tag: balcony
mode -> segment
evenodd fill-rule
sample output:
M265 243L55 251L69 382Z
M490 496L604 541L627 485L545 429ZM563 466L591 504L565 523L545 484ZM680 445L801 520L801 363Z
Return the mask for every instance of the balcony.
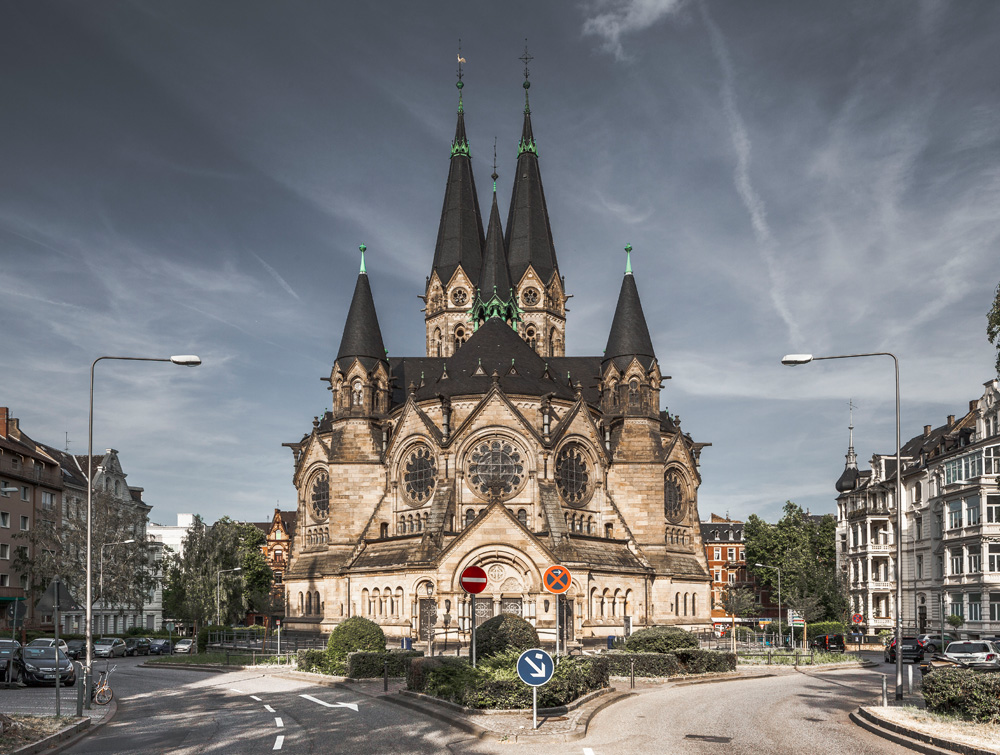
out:
M869 543L867 547L869 552L876 553L892 553L895 549L895 545L891 543Z
M868 584L868 589L872 591L891 591L895 589L895 585L893 582L885 581L870 581Z

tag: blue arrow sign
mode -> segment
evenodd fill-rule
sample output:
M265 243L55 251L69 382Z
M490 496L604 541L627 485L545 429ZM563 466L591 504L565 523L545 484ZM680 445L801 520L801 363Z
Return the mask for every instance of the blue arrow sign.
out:
M545 650L535 649L530 649L523 652L517 661L517 671L520 679L525 683L534 687L542 686L550 680L554 671L554 665L552 657Z

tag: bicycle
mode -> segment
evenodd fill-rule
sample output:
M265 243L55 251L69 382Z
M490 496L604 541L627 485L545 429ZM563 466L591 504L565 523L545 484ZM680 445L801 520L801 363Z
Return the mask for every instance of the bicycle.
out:
M92 688L92 700L100 705L106 705L113 699L113 691L109 683L110 674L118 667L116 665L108 670L100 671L98 681L94 682Z

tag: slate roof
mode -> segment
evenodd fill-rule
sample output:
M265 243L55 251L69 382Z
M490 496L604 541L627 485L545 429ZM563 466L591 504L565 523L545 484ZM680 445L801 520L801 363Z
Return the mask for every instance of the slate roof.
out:
M345 371L355 357L360 358L366 369L371 369L377 361L386 361L386 354L367 274L361 271L358 277L336 360Z
M661 573L669 573L677 577L696 578L705 581L710 581L710 577L695 555L678 553L660 552L645 555L656 572Z
M704 544L723 543L737 543L743 541L744 522L702 522L700 525L701 536Z
M649 369L655 359L655 355L634 277L630 272L624 276L612 325L604 355L604 360L614 360L619 367L624 369L633 357L638 357L643 366Z
M586 564L593 568L634 571L646 571L646 567L638 557L630 550L625 542L577 535L570 535L569 544L573 554L570 560Z
M522 150L518 158L507 223L505 239L509 262L511 279L517 284L530 264L545 284L549 283L558 268L539 167L537 153L533 150ZM534 144L529 110L526 106L522 131L521 144Z
M480 299L487 301L494 297L503 302L509 302L513 299L510 273L499 216L496 194L494 192L485 246L480 284Z
M461 152L454 152L450 164L449 173L442 210L432 269L437 271L442 284L446 285L460 264L474 285L478 285L485 241L482 222L470 156ZM459 111L454 145L467 144L463 111Z

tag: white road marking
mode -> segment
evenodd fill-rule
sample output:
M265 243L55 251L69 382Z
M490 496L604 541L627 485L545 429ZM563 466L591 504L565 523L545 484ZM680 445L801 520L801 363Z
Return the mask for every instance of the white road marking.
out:
M247 694L241 690L233 688L230 688L230 691L240 694Z
M583 748L583 755L594 755L594 752L592 748Z
M252 695L249 697L254 700L259 702L262 701L261 698L260 698L256 696Z
M276 711L270 706L265 704L264 707L267 711L271 713L275 713Z
M278 717L275 718L276 726L279 728L283 728L283 723L282 718Z
M284 739L284 735L277 735L273 748L273 750L278 750L282 749Z
M301 697L326 707L332 708L337 707L346 707L351 709L356 712L358 711L358 705L353 703L346 703L340 702L332 703L321 700L312 696L303 694Z

